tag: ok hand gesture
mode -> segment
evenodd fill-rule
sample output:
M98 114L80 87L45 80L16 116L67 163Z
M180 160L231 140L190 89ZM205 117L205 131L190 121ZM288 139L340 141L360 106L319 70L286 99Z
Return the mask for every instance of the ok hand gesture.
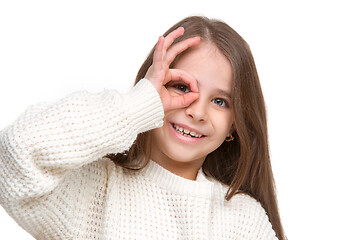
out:
M186 107L189 105L199 97L197 82L191 75L184 71L179 69L170 69L169 66L178 54L199 43L201 38L197 37L191 38L182 41L171 46L175 39L182 35L184 32L184 28L180 27L169 34L166 37L160 36L156 46L153 58L153 62L145 76L155 87L159 94L165 111L173 109ZM191 92L178 96L171 96L165 85L169 82L174 80L180 80L189 86Z

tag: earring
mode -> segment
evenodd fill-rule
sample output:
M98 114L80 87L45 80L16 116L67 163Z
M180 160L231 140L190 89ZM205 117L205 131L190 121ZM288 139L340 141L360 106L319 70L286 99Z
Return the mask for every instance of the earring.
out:
M230 142L234 140L234 138L231 134L229 137L228 135L225 139L226 142Z

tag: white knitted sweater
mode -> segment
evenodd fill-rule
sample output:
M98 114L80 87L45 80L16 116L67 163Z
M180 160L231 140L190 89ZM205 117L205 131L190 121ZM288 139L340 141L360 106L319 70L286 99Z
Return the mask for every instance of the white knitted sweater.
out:
M150 130L162 125L163 111L159 96L150 82L143 79L127 94L122 95L115 91L107 90L97 94L82 92L74 93L54 104L44 104L31 106L10 126L2 130L0 136L0 203L17 222L22 227L37 239L203 239L276 239L275 234L264 210L256 200L244 194L238 194L229 201L224 200L227 187L207 176L200 169L196 181L188 180L173 174L152 161L141 172L130 172L101 157L107 154L121 152L130 148L138 133Z

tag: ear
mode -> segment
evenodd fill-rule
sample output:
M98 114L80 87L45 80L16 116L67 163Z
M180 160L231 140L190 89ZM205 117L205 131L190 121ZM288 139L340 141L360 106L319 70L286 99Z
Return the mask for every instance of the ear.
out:
M228 136L232 135L232 134L235 130L235 128L233 124L232 124L228 134Z

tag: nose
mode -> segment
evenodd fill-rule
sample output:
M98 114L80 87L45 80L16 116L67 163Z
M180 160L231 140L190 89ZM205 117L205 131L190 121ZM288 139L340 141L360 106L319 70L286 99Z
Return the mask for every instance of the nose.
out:
M196 121L198 121L203 122L207 120L207 113L206 106L205 102L201 101L201 99L199 98L188 106L185 111L186 115Z

